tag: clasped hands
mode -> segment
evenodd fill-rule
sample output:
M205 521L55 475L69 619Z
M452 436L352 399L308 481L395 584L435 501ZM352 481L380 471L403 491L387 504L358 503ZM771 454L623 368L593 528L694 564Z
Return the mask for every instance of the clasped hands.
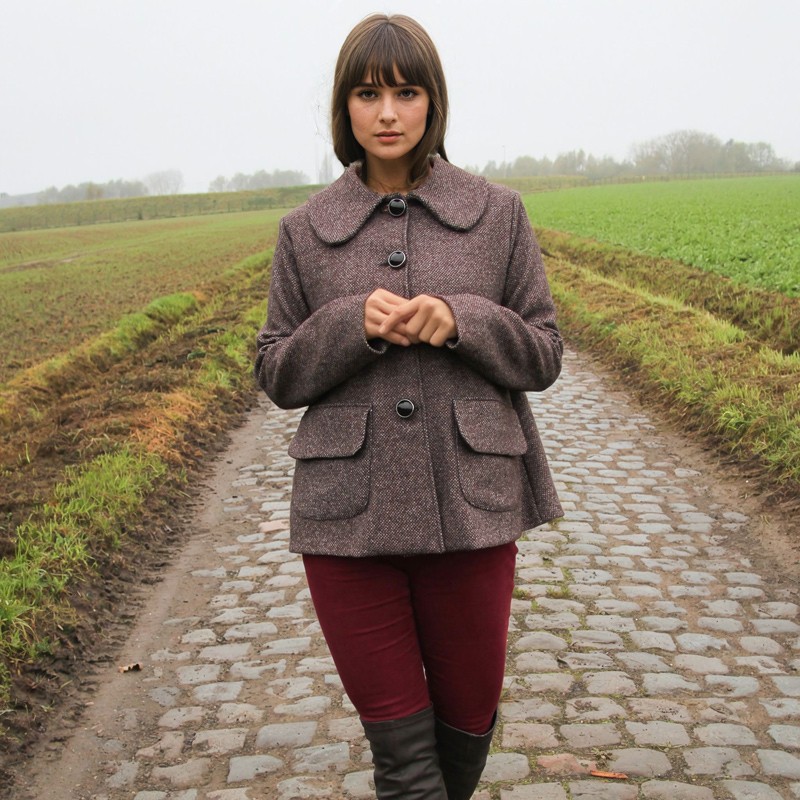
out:
M408 346L412 344L426 343L440 348L449 339L457 336L457 326L450 307L442 300L436 297L420 294L410 300L383 289L379 288L369 295L365 303L364 329L367 339L381 338L393 344Z

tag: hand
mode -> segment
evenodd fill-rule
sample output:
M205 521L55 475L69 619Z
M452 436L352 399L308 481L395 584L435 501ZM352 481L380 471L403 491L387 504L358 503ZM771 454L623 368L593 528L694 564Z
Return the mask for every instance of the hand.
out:
M423 342L436 347L442 347L447 340L457 336L457 326L450 307L441 299L427 295L419 295L410 300L399 298L400 302L392 302L385 317L378 328L378 335L384 338L391 334L401 336L411 343Z
M408 302L406 298L394 294L384 289L378 288L365 300L364 317L364 327L366 339L381 338L393 344L408 346L414 342L406 335L405 326L402 322L392 325L386 331L382 330L383 324L391 312Z

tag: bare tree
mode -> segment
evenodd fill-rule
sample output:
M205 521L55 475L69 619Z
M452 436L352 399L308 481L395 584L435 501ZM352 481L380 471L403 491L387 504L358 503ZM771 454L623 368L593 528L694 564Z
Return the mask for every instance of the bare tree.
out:
M151 173L143 180L149 190L150 194L157 195L172 195L180 193L184 182L183 175L180 170L170 169Z

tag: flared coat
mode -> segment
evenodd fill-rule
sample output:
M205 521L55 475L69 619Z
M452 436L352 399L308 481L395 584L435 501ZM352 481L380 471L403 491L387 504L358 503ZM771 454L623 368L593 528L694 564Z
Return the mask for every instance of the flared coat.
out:
M338 180L283 218L274 255L266 323L257 337L256 377L267 395L281 408L307 407L288 450L296 460L292 491L290 547L293 552L347 556L405 555L479 549L514 541L525 530L563 515L526 392L546 390L561 372L562 343L538 245L518 194L461 170L436 157L424 182L405 196L375 194L359 179L359 165L350 166ZM379 286L401 296L435 295L450 305L458 335L440 348L421 343L404 347L364 336L364 303Z

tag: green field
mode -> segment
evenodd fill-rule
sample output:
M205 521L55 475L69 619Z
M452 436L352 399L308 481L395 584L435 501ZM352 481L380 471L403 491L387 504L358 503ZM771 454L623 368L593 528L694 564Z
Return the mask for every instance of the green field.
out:
M261 211L211 215L0 234L0 339L13 345L0 351L0 384L42 360L60 354L113 326L122 315L138 311L158 296L193 290L218 277L226 268L253 253L267 249L274 237L282 210Z
M526 206L534 226L568 232L639 252L671 259L712 271L741 283L800 297L800 175L658 182L587 187L526 196Z

